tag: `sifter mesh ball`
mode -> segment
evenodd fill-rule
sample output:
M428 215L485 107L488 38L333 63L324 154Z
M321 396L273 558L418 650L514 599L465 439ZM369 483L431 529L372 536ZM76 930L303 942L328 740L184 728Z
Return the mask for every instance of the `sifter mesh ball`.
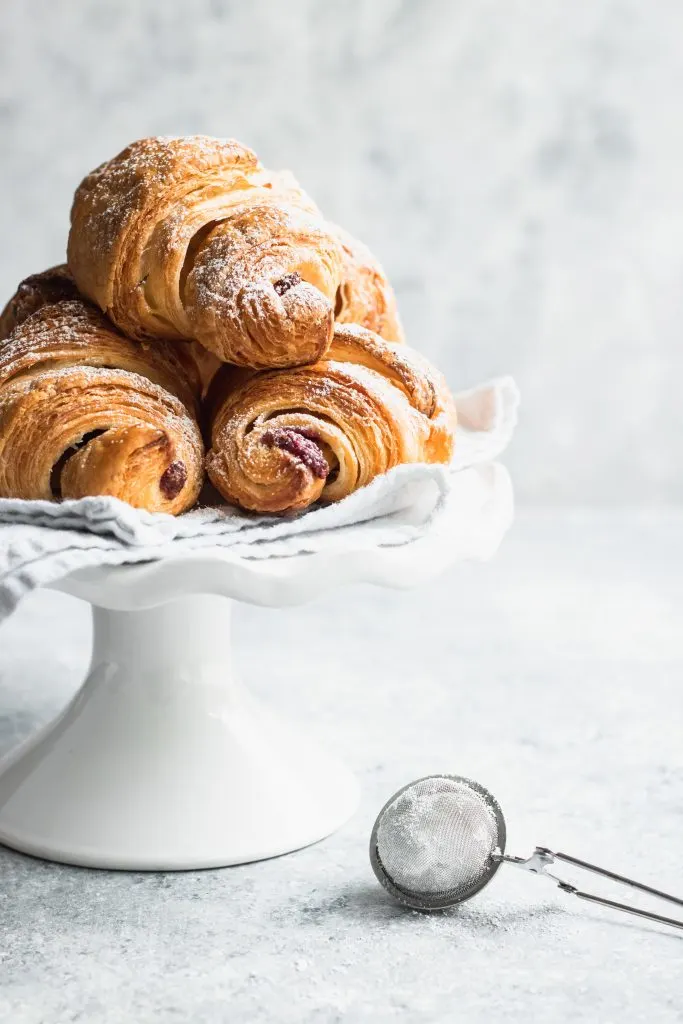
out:
M385 804L376 821L371 835L370 857L375 876L394 898L412 908L428 911L451 907L475 895L490 881L503 862L539 876L550 878L562 891L585 901L682 930L683 920L656 913L636 905L621 902L579 889L575 884L547 870L559 861L683 908L683 899L571 855L540 846L527 858L505 854L506 830L501 808L491 793L478 783L460 776L434 775L417 780L401 789Z
M414 908L428 910L454 905L474 895L488 882L499 867L500 861L493 858L494 852L503 853L505 845L505 825L501 810L495 798L476 782L457 776L436 775L420 779L401 790L391 798L379 814L372 833L370 855L373 868L380 882L400 901Z

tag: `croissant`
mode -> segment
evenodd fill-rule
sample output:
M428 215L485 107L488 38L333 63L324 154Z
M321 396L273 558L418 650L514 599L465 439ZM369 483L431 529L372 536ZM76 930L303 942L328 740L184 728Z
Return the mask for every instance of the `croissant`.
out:
M221 360L257 368L307 364L323 356L331 343L335 296L342 280L343 254L335 234L291 176L266 172L253 152L235 141L196 136L184 138L147 138L134 143L86 176L74 195L67 261L81 292L95 302L125 334L136 339L194 338Z
M328 502L339 500L401 462L448 462L452 455L456 417L453 400L441 375L406 345L396 345L357 325L337 325L327 357L308 367L256 372L225 365L214 380L208 401L211 424L211 449L207 458L207 472L213 484L228 501L259 512L281 512L304 509L319 499Z
M9 336L12 330L42 306L64 300L82 298L67 265L59 265L31 276L22 281L0 315L0 342ZM195 389L206 391L211 380L222 363L207 350L192 340L176 342L176 356L181 362L183 375L189 376ZM167 354L174 358L171 350L167 348Z
M47 304L79 297L77 287L66 265L59 265L37 274L28 277L20 283L15 293L0 314L0 342L9 336L12 330L38 309Z
M403 330L399 319L394 292L381 266L367 247L338 226L332 226L342 247L343 261L343 271L342 282L338 288L335 305L335 318L338 323L355 323L372 331L388 341L399 342L404 340Z
M7 307L7 323L13 318L16 326L0 345L0 496L32 499L77 498L89 495L113 495L137 507L176 514L188 509L198 497L203 478L203 446L195 415L201 385L195 364L181 348L167 343L152 345L138 344L119 334L98 310L77 298L39 304L52 290L50 271L16 294L30 296L24 308L16 295ZM38 307L23 319L23 314L30 305Z

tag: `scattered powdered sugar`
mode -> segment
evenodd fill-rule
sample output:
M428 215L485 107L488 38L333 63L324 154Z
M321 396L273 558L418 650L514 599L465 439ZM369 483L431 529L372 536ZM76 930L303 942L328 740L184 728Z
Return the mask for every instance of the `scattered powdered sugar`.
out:
M8 395L24 390L44 389L72 402L74 410L87 394L100 399L97 415L100 425L115 426L135 420L163 431L196 459L201 459L203 448L199 427L179 398L143 376L131 371L91 366L67 366L60 368L48 367L27 380L18 380L5 390Z
M498 824L494 813L485 798L465 782L441 776L422 780L407 788L383 811L377 831L377 849L386 874L392 882L408 893L434 894L466 889L477 882L486 873L491 855L498 845Z

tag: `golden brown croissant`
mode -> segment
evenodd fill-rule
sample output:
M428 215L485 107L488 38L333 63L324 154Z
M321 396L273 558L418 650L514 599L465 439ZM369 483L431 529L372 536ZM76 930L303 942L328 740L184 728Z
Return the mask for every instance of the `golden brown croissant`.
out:
M131 338L194 338L222 360L251 367L291 366L312 362L326 353L331 341L335 297L342 278L342 250L333 230L290 176L266 172L253 152L234 141L195 136L184 138L150 138L137 141L87 176L77 190L72 209L67 263L82 293L94 301Z
M357 325L336 325L332 346L326 358L309 367L257 372L225 366L217 373L209 396L212 447L206 464L212 482L228 501L256 511L275 512L302 509L318 500L337 501L399 463L450 461L454 444L455 406L442 376L406 345L396 345Z
M59 265L37 274L30 276L21 282L14 294L0 314L0 342L9 336L12 330L38 309L45 305L67 299L75 299L79 297L77 287L66 265Z
M203 481L203 447L195 413L200 386L196 367L181 348L170 344L142 345L121 336L98 310L81 300L67 299L43 305L17 324L7 339L0 343L0 496L31 499L76 498L91 495L113 495L137 507L177 514L194 504Z
M42 306L69 299L82 299L67 265L59 265L31 276L22 281L0 315L0 342L9 336L12 330ZM183 374L189 377L194 390L205 392L217 370L222 364L214 355L192 340L176 342L176 356L167 348L167 355L180 360Z
M337 292L335 307L335 318L338 323L355 323L372 331L388 341L399 342L404 340L403 330L399 319L394 292L381 266L367 247L338 226L333 226L342 247L344 264L342 281Z

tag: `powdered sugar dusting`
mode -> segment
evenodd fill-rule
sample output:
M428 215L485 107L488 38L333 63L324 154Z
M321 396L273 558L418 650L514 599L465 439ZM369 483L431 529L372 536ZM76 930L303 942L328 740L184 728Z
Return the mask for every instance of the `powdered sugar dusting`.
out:
M149 138L138 141L88 175L77 190L72 211L72 228L69 239L69 264L81 290L98 304L128 335L137 338L193 337L226 361L253 366L290 365L315 360L329 345L333 298L342 275L342 247L315 207L290 175L265 172L254 153L234 141L192 136L184 138ZM291 288L299 268L306 287Z
M180 400L142 375L128 371L89 366L70 367L58 369L50 368L37 373L27 380L21 379L12 383L5 389L2 401L10 401L15 391L27 389L51 389L63 397L72 392L74 401L78 401L90 394L111 395L109 420L111 426L116 426L123 417L118 407L126 406L126 420L130 421L132 407L138 410L140 420L163 430L170 436L176 438L182 447L199 455L202 449L199 430Z

